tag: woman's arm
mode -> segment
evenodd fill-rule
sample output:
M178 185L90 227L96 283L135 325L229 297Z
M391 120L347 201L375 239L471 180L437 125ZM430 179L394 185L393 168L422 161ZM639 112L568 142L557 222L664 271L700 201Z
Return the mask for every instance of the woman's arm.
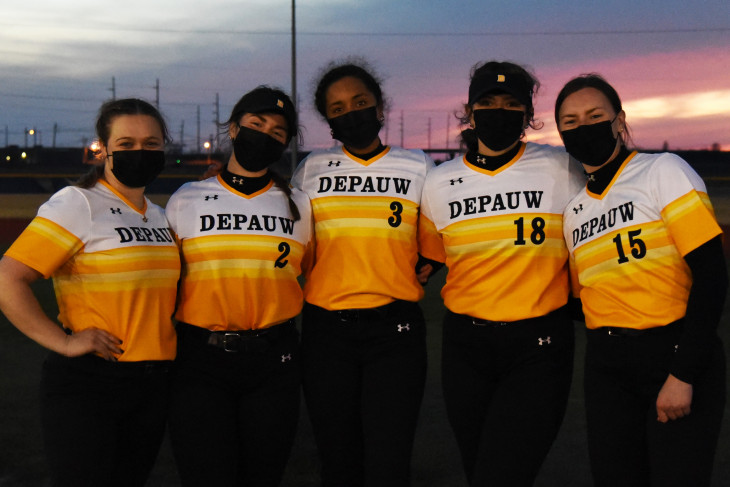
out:
M692 281L682 333L669 376L657 398L658 421L664 422L682 417L689 414L693 391L692 384L705 367L720 318L723 309L728 283L728 279L722 245L721 236L717 236L686 255L685 259L692 273Z
M99 329L89 329L68 336L62 328L46 316L32 291L30 284L42 276L38 271L6 255L0 261L0 309L15 327L42 346L65 356L73 357L95 352L107 360L116 361L116 356L124 352L119 348L121 341L107 332Z

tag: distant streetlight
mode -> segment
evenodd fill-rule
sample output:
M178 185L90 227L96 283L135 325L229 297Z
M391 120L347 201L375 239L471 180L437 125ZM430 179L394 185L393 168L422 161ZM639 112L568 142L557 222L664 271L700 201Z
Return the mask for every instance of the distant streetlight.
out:
M211 145L210 141L205 141L203 144L204 149L208 150L207 151L207 164L210 165L211 159Z

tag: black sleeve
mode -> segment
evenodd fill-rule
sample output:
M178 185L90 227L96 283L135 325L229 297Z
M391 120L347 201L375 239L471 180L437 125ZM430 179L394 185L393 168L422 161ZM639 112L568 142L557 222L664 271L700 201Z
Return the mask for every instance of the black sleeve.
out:
M416 264L415 269L417 273L422 267L428 264L432 265L432 271L429 275L429 277L433 275L444 266L444 263L432 260L424 257L420 254L418 254L418 260Z
M685 260L689 266L692 274L692 280L682 332L675 357L670 370L671 374L683 381L691 384L704 369L712 342L717 339L716 331L722 312L728 286L728 278L721 237L717 236L686 255Z

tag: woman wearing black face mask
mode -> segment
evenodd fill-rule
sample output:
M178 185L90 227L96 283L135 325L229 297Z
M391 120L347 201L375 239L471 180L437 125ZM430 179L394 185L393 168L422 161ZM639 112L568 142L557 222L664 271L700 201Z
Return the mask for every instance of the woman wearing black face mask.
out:
M298 166L291 183L308 193L312 201L317 245L315 264L306 281L302 339L305 397L322 463L323 486L408 486L410 481L410 456L425 381L426 359L424 319L417 303L424 293L415 270L418 261L417 218L423 180L433 164L423 152L383 145L378 135L383 120L384 102L379 82L360 64L347 63L328 67L320 79L315 95L315 106L330 125L333 137L344 145L313 152Z
M286 145L297 132L297 116L290 98L278 89L261 86L241 97L225 126L234 148L226 167L218 176L184 185L172 196L165 211L181 246L183 265L177 312L179 344L170 418L171 443L183 486L274 486L280 483L294 438L299 413L300 389L298 334L293 318L302 310L302 292L297 279L306 263L311 232L310 204L305 194L291 188L268 167L281 158Z
M728 283L720 233L703 181L682 159L672 154L644 154L626 149L627 126L619 97L613 87L597 74L580 76L568 82L557 97L555 119L568 152L583 164L589 179L586 187L566 207L564 232L570 253L575 295L581 298L586 321L588 340L585 361L585 396L589 450L595 486L710 486L713 459L725 402L725 369L723 347L716 333Z
M466 155L444 163L428 174L423 194L419 232L423 233L423 256L446 263L448 274L442 294L448 311L444 321L442 370L444 395L448 416L458 444L466 474L470 486L504 485L531 486L562 422L571 380L573 357L573 328L567 305L569 295L567 250L562 238L562 211L572 195L579 190L584 180L577 164L571 164L565 152L549 146L520 142L526 128L535 125L532 99L540 84L522 67L512 63L491 61L473 68L464 121L473 127L464 134L469 150Z
M0 309L21 331L51 351L42 369L41 404L43 434L52 486L143 486L154 463L165 429L168 395L168 371L175 356L175 332L171 321L180 270L179 254L162 209L144 197L144 187L162 170L168 134L164 120L156 108L139 99L121 99L105 103L100 110L96 125L102 162L74 186L65 187L39 208L38 215L0 260ZM43 313L29 286L33 280L51 276L59 306L60 328Z

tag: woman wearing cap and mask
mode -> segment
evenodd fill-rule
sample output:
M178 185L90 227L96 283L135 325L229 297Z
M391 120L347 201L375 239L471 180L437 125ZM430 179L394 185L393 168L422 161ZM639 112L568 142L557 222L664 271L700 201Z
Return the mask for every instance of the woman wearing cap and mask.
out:
M0 261L0 309L18 329L51 351L42 369L41 402L43 436L52 486L143 486L154 463L164 433L168 399L168 371L175 356L175 332L171 321L180 269L179 255L162 209L145 198L144 189L164 168L164 145L169 139L164 119L154 107L140 99L122 99L104 103L95 124L103 163L95 167L76 184L65 188L53 195ZM40 277L52 277L59 309L60 328L42 312L29 284Z
M569 80L558 96L554 115L567 151L582 164L589 176L587 186L567 205L564 232L570 253L575 294L581 298L588 330L585 363L585 396L589 450L595 486L709 486L725 398L725 369L723 348L716 331L724 303L728 281L720 231L703 182L684 160L673 154L646 154L628 150L626 116L616 90L599 75L591 74Z
M424 295L415 270L418 259L416 235L417 218L423 182L433 163L423 152L382 145L379 135L383 120L384 101L379 82L358 62L328 66L318 83L314 105L332 128L332 136L344 145L312 152L297 168L291 183L308 193L312 202L317 244L315 264L306 281L302 341L305 397L322 463L323 486L408 486L410 481L410 460L416 424L425 382L426 358L424 318L417 302ZM424 280L431 268L422 271Z
M464 134L470 146L466 155L444 163L429 173L424 187L419 232L423 234L422 255L447 264L448 274L442 293L447 311L444 321L442 370L444 395L448 416L459 446L466 475L471 486L501 485L528 486L533 482L562 422L571 380L574 342L571 318L566 305L569 297L567 250L562 238L562 215L564 206L584 182L578 165L570 163L567 153L549 146L520 142L527 126L535 127L533 97L539 85L536 79L522 67L513 63L491 61L473 68L464 121L474 129Z
M293 318L302 310L302 292L297 280L307 257L311 231L310 204L305 194L291 188L268 167L279 160L298 128L295 107L282 91L262 86L241 97L225 126L234 148L227 165L218 176L184 185L171 198L165 211L181 246L183 266L177 313L179 342L170 418L170 428L173 451L183 486L275 486L280 482L294 438L299 413L300 385L298 335Z

